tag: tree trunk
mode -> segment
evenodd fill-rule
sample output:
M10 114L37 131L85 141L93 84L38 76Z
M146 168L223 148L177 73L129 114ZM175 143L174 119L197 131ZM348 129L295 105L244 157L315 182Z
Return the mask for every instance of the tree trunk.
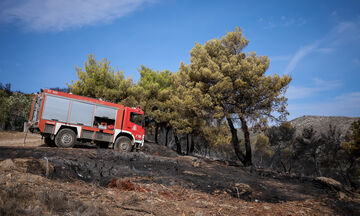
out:
M234 148L234 150L238 158L243 164L244 166L248 166L245 160L245 157L240 149L239 142L237 135L237 131L234 126L231 118L230 117L226 117L230 130L232 137L231 141Z
M186 140L187 138L186 142L187 140L186 145L186 155L189 155L190 151L189 135L190 134L186 134Z
M270 164L269 168L272 169L273 169L273 165L276 158L281 158L280 149L281 145L279 143L276 147L275 153L273 154L270 160Z
M159 125L156 121L155 123L156 124L155 129L155 143L158 144L158 137Z
M178 138L177 134L174 130L173 132L175 140L176 150L178 154L182 154L181 145Z
M191 134L190 150L190 154L193 154L194 150L194 134Z
M313 159L315 164L315 168L317 173L317 176L322 176L322 174L317 158L315 154L313 157Z
M243 118L245 117L240 117L242 128L243 133L244 133L246 155L245 156L245 166L251 166L252 164L252 155L250 139L250 135L248 127L245 119Z
M0 130L5 130L5 120L4 122L0 122Z
M350 160L350 166L346 169L345 173L346 177L347 182L348 181L350 185L353 190L357 190L358 189L358 185L355 183L350 175L352 174L350 173L352 169L355 164L356 160L352 158Z
M166 128L165 141L165 146L169 145L168 144L168 134L170 130L170 128L168 125Z
M285 174L286 172L287 174L287 169L284 163L282 163L284 162L280 160L280 162L283 168Z

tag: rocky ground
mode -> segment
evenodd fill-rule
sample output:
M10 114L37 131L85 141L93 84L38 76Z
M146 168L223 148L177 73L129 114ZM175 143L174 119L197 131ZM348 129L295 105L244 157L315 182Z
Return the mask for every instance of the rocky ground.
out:
M23 133L8 134L0 132L0 215L187 215L347 215L360 215L360 198L359 194L352 192L334 180L325 178L314 178L286 175L264 170L246 168L233 164L187 156L180 156L165 147L147 143L141 152L126 153L116 152L112 150L80 147L67 149L45 147L39 137L32 137L32 144L23 146ZM12 141L6 145L7 140Z

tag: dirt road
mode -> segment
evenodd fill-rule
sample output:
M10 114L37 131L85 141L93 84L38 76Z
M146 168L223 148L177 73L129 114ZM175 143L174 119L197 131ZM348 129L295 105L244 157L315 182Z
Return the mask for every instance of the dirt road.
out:
M6 191L0 194L0 215L8 213L20 214L25 212L47 214L89 215L91 212L95 215L351 215L355 214L360 215L359 195L351 192L337 183L330 182L326 179L316 179L278 174L269 171L250 169L238 166L229 166L221 162L187 156L178 156L167 148L147 143L144 152L122 153L107 149L94 149L82 148L66 149L45 147L41 146L31 147L13 146L11 142L8 146L0 146L0 190ZM24 204L13 207L13 202ZM24 197L32 197L28 202ZM20 192L13 194L12 189Z
M0 131L0 146L40 146L44 144L44 141L42 140L40 135L36 134L29 133L27 134L19 132L12 132L4 131ZM25 138L25 143L24 144L24 140ZM26 140L25 137L26 135Z

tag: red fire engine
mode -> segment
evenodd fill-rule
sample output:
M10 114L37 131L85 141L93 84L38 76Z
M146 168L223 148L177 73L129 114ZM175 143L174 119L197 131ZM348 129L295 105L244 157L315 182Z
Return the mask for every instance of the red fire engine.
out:
M108 147L123 151L130 151L135 148L143 146L145 133L143 112L139 107L134 108L90 98L46 89L39 94L35 95L32 106L28 125L31 132L35 133L39 133L45 138L45 143L50 146L66 147L74 147L75 141L95 143L100 146Z

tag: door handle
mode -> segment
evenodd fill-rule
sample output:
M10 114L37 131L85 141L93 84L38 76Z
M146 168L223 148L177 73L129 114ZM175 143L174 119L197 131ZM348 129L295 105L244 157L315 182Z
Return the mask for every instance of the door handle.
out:
M131 129L131 127L127 126L128 129Z

